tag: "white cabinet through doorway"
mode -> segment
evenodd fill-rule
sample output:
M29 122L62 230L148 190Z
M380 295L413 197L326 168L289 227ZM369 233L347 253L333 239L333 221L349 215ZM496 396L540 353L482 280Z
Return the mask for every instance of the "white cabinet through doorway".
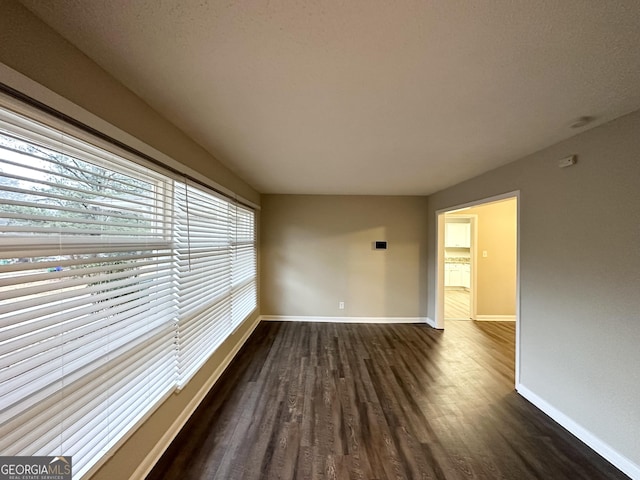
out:
M470 288L470 264L466 263L445 263L445 267L444 271L445 277L445 286L460 287Z
M447 222L445 225L445 247L470 248L471 244L470 236L470 223Z

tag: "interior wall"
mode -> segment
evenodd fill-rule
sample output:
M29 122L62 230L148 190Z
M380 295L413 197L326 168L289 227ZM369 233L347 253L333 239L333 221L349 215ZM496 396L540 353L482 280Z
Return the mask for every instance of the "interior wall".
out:
M262 195L261 283L262 287L261 306L263 315L351 317L426 317L426 264L427 238L426 197L317 196L313 195ZM377 240L388 241L387 251L374 250L372 244ZM344 310L337 308L340 301L346 302Z
M522 159L437 193L429 197L429 315L433 318L435 306L435 278L436 250L435 227L436 211L520 189L520 388L532 392L552 407L626 459L640 466L640 411L637 400L640 396L640 369L628 367L640 364L640 299L638 295L640 263L640 190L638 182L640 178L640 111L604 124ZM578 155L578 164L564 169L558 168L558 160L571 154Z
M0 62L8 66L128 133L149 145L256 204L260 202L260 194L180 130L164 118L75 47L64 39L15 0L2 0L0 20Z
M228 169L172 124L161 116L87 57L16 2L12 0L2 0L0 19L0 62L28 78L23 88L33 88L32 80L43 87L42 92L47 95L52 91L136 138L228 189L256 204L260 203L259 193ZM144 474L144 467L152 467L157 455L163 452L157 448L170 440L169 434L174 434L208 388L257 324L260 315L257 310L221 346L184 389L171 395L91 478L98 480L126 479L135 474ZM0 82L8 83L6 70L5 66L0 72ZM15 78L11 77L13 88L21 89L22 85L15 85Z
M476 215L477 244L475 245L477 256L476 272L477 276L476 292L477 302L477 315L492 316L516 316L517 213L517 200L514 198L471 208L450 216L471 215ZM483 256L483 251L487 251L487 257Z

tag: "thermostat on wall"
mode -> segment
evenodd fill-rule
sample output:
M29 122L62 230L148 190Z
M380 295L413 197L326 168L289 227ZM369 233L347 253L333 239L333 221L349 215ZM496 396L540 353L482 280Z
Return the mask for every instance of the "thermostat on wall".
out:
M576 162L576 155L571 155L561 159L558 163L558 167L561 168L565 168L574 165Z
M387 248L387 242L385 241L375 241L374 244L374 249L379 250L386 250Z

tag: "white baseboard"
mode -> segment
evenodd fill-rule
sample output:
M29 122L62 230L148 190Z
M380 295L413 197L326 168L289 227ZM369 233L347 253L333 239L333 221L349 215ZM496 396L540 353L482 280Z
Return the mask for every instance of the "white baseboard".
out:
M635 480L640 480L640 466L618 452L609 445L603 441L569 417L551 405L543 399L521 384L516 386L517 392L563 427L628 476Z
M406 323L426 323L431 325L427 317L336 317L314 316L292 316L270 315L263 315L260 320L267 321L307 322L343 323L377 323L381 324Z
M426 317L426 323L433 328L437 328L437 326L435 320L431 319L430 317Z
M223 360L207 380L182 412L174 421L171 426L132 474L129 480L141 480L146 478L163 454L202 401L225 370L260 322L259 315L254 321L247 331Z
M511 321L515 322L516 320L516 316L514 315L476 315L475 320L478 321Z

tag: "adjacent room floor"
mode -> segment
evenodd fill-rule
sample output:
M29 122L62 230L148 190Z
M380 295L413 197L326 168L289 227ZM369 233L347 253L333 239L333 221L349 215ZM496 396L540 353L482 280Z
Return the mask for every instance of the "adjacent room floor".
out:
M389 325L262 322L234 361L149 476L148 480L165 479L393 479L619 479L628 478L514 392L514 323L459 321L447 322L443 332L418 324Z
M468 320L471 318L470 309L470 291L454 287L445 287L445 304L444 313L445 319Z

